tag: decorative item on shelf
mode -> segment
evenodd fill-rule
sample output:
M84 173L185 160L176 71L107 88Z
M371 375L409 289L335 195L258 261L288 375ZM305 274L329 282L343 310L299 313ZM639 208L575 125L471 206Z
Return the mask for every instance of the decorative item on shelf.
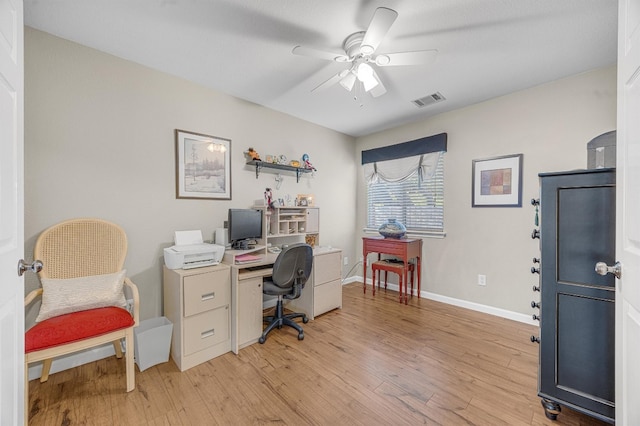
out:
M314 205L314 199L313 195L309 194L298 194L297 199L297 205L303 207L310 207Z
M288 163L287 157L285 155L281 154L278 158L278 159L277 163L281 165L287 165Z
M291 160L290 163L291 166L294 167L299 168L300 166L300 161L295 160Z
M258 152L253 149L255 148L250 147L246 152L245 150L245 154L249 159L250 160L261 161L260 157Z
M273 155L266 155L265 160L268 163L272 163L276 162Z
M318 234L306 234L305 237L305 243L313 247L314 247L317 245L318 241Z
M273 195L271 188L266 188L264 194L265 204L269 209L273 209L274 208L274 204Z
M381 235L386 238L394 238L398 239L404 237L406 233L406 227L400 222L395 219L388 219L388 221L380 226L378 230Z
M309 169L314 171L318 170L310 163L309 156L309 155L305 153L302 157L302 161L304 166L304 168Z

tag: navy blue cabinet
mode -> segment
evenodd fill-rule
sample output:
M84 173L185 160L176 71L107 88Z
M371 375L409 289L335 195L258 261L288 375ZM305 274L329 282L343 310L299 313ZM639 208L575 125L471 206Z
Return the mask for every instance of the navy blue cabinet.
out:
M615 169L596 169L554 173L540 173L540 246L541 250L540 269L540 324L539 393L547 417L555 419L563 405L605 421L614 423L615 411L615 366L614 362L615 334L615 277L610 274L602 276L595 273L595 264L602 261L610 265L615 264Z

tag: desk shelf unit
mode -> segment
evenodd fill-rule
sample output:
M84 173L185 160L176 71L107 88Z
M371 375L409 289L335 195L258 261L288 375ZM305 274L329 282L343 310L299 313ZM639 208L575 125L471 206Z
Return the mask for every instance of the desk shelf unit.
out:
M299 207L276 207L272 209L263 208L263 242L268 245L277 246L287 243L293 242L312 241L317 244L319 231L319 208L315 207Z

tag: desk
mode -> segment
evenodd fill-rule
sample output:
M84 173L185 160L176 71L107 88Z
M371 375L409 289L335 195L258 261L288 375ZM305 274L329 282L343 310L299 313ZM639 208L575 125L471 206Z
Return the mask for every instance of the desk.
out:
M243 264L233 264L236 255L240 254L229 249L225 254L225 261L231 269L231 349L236 355L240 349L257 342L263 331L263 290L262 286L263 278L272 276L272 267L276 260L278 254L272 253L260 254L262 261ZM300 298L288 301L287 307L296 312L303 312L312 320L319 315L328 311L342 306L341 259L342 251L338 249L316 248L314 252L314 266Z
M420 297L421 281L421 263L422 239L415 239L403 238L399 239L378 237L363 237L363 265L364 283L363 287L365 294L366 292L367 255L372 252L378 254L378 261L381 254L386 254L398 257L403 260L405 266L403 277L404 282L407 283L408 273L408 263L410 259L416 259L417 279L417 296Z
M261 254L262 261L243 264L230 264L231 270L231 349L236 355L240 349L257 342L262 333L263 327L263 293L262 288L263 278L271 276L272 272L272 267L278 255L273 253ZM264 267L261 269L253 269L257 267Z

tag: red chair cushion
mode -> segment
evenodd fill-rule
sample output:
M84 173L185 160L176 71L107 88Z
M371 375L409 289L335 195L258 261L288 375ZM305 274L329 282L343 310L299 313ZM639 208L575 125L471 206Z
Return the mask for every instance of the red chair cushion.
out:
M31 352L105 334L114 331L134 326L134 319L127 310L117 307L106 307L71 313L48 319L38 323L25 333L25 353Z

